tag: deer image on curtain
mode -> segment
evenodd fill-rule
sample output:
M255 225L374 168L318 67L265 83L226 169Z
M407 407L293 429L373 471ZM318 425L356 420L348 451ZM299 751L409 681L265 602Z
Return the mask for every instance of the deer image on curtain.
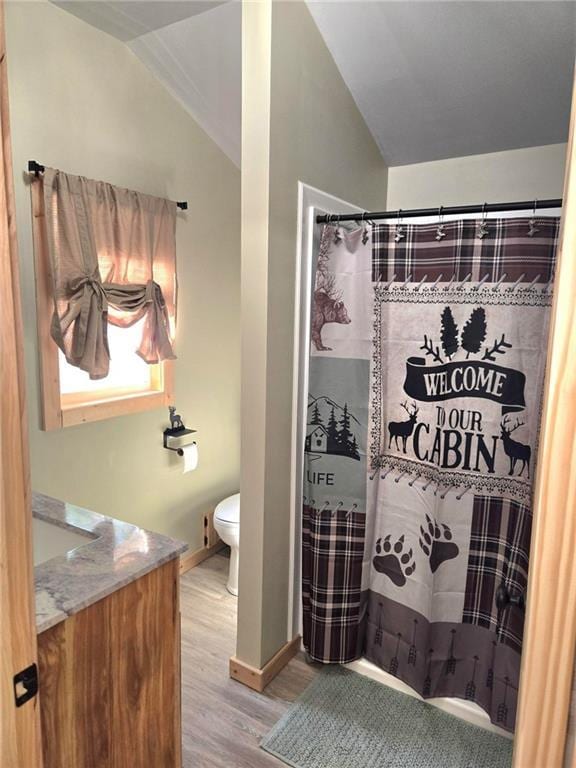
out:
M531 528L531 496L535 465L549 313L559 222L555 217L538 217L536 232L526 217L483 221L463 220L443 223L443 238L437 240L437 224L404 225L399 239L394 225L381 224L349 231L328 224L322 231L313 300L303 510L303 587L304 643L312 659L326 663L345 663L363 655L426 697L450 696L475 701L502 728L514 730Z

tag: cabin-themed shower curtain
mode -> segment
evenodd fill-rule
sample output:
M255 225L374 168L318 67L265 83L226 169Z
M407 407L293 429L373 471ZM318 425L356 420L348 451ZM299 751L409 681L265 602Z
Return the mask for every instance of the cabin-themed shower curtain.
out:
M452 221L441 224L363 226L353 230L327 225L321 234L313 296L303 511L303 592L304 644L311 658L324 663L345 662L364 656L426 697L448 696L472 700L486 710L493 722L510 731L514 729L532 520L531 507L558 226L557 217Z

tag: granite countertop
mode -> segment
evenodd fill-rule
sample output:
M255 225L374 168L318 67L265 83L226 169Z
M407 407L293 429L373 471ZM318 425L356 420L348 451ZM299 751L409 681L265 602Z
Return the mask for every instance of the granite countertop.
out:
M57 526L88 535L92 540L66 553L35 566L36 619L37 633L42 632L165 563L177 557L188 548L185 543L41 494L33 493L32 500L33 516Z

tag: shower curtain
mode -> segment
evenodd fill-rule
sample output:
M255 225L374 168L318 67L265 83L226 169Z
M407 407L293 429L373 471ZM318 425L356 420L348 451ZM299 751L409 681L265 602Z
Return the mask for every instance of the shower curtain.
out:
M312 659L326 663L344 663L364 656L426 697L456 697L477 702L501 728L514 730L532 518L531 497L536 460L549 313L559 220L551 217L453 221L435 224L361 226L352 230L325 225L319 246L313 296L304 482L302 572L304 644Z

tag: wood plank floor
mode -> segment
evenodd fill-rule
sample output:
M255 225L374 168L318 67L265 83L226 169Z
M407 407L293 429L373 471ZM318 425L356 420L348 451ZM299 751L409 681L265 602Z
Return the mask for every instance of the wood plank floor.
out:
M183 768L278 768L285 764L258 748L259 740L279 719L292 701L300 694L316 674L314 668L306 664L302 655L295 657L261 695L230 679L228 675L228 660L235 651L237 600L225 590L228 559L218 553L181 577L182 646L182 700Z

